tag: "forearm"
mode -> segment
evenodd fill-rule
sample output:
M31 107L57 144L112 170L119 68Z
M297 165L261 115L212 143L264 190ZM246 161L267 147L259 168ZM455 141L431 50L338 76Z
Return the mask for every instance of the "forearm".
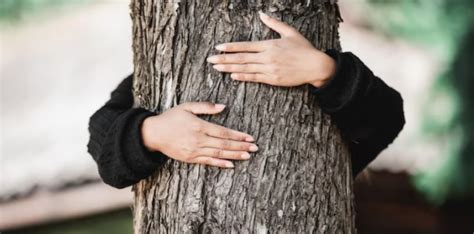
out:
M88 145L88 151L96 162L98 166L99 173L104 182L114 187L121 188L131 185L148 176L160 165L163 164L167 157L158 152L150 152L144 147L141 132L141 126L145 118L156 114L141 108L132 108L133 100L131 89L131 77L128 77L112 92L111 99L102 107L92 115L89 121L89 125L90 139Z
M332 50L327 52L336 62L336 72L330 81L319 89L314 87L309 88L317 96L320 106L324 112L330 114L333 120L340 130L349 147L352 157L354 176L358 173L384 149L394 140L403 127L405 122L403 112L403 101L399 93L387 85L380 79L374 75L356 56L351 53L340 53Z

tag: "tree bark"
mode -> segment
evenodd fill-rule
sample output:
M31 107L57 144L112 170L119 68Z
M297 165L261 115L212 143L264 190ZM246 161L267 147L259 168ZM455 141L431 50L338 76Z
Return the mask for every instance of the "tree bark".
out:
M135 74L134 86L135 104L160 113L180 103L191 101L207 101L226 104L227 108L219 115L201 117L206 120L253 135L260 149L249 161L235 163L235 169L220 169L170 160L151 177L135 185L134 226L136 233L299 233L355 233L351 170L348 151L340 136L338 129L332 124L329 117L321 112L314 97L309 93L307 85L290 88L277 87L261 84L232 81L228 75L217 72L205 61L208 56L216 53L214 46L220 43L234 41L250 41L277 38L278 34L273 32L261 23L257 12L261 10L294 26L318 48L340 48L338 33L339 13L337 4L331 0L214 0L132 0L131 13L133 24L133 42Z

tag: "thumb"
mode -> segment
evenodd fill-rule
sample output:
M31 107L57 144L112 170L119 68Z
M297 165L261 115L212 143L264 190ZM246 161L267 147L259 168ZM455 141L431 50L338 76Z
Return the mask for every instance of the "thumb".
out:
M219 113L224 110L225 106L226 105L220 104L216 104L208 102L188 102L180 105L183 109L196 115L201 114L215 114Z
M261 11L257 12L259 13L260 18L264 24L278 33L282 36L285 37L291 36L297 34L297 32L294 28L283 22L269 16Z

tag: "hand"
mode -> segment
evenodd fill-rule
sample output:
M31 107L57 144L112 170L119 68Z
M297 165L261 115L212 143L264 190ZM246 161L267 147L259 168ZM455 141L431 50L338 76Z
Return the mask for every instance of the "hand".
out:
M217 45L215 49L225 52L235 52L235 53L215 55L208 58L207 61L214 64L214 69L223 72L231 73L231 78L235 80L264 83L277 86L298 86L307 83L320 87L326 83L333 75L335 71L335 61L329 56L313 47L309 41L294 28L259 11L260 17L264 24L277 32L281 35L280 39L269 40L250 42L236 42Z
M142 136L145 146L151 151L160 151L169 157L182 162L204 164L226 168L234 168L233 162L225 159L238 160L246 160L250 158L250 154L246 151L254 152L258 150L257 146L253 144L254 138L248 134L226 128L203 120L195 115L202 114L216 114L221 112L225 107L224 105L205 102L189 102L177 106L159 115L149 117L145 119L142 125Z

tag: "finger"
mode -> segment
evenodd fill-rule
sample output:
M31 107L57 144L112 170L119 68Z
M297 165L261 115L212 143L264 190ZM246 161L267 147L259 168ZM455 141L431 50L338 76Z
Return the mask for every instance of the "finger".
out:
M214 148L201 148L198 153L198 155L202 156L206 156L223 159L240 160L247 160L250 158L250 154L248 152L242 151L233 151L225 150Z
M268 75L260 73L232 73L231 76L231 78L235 80L242 81L253 82L270 84L270 78Z
M201 157L196 157L192 162L192 163L196 163L206 165L224 168L234 168L234 167L233 163L229 161L211 157L203 156L199 156Z
M213 65L213 68L221 72L238 73L263 73L267 72L266 66L262 64L215 64L217 65Z
M216 114L221 112L225 107L225 105L221 104L216 104L208 102L188 102L180 105L179 106L185 110L192 113L196 115L199 114Z
M223 127L219 125L207 122L206 121L206 125L204 128L207 135L220 138L233 140L238 141L245 141L250 142L254 141L254 138L248 134L230 129Z
M208 147L226 150L241 151L245 151L256 152L258 149L257 145L256 145L252 143L231 140L212 137L207 136L204 140L201 146L204 147L202 148Z
M231 52L261 52L265 50L269 47L270 43L269 42L273 40L263 40L261 41L255 41L235 42L225 43L217 45L215 48L220 51Z
M231 54L226 54L214 55L207 58L207 61L214 64L238 64L257 63L261 63L262 59L260 53L233 53Z
M269 16L261 11L259 11L260 18L265 25L277 32L282 36L288 37L293 35L298 34L297 30L285 23Z

